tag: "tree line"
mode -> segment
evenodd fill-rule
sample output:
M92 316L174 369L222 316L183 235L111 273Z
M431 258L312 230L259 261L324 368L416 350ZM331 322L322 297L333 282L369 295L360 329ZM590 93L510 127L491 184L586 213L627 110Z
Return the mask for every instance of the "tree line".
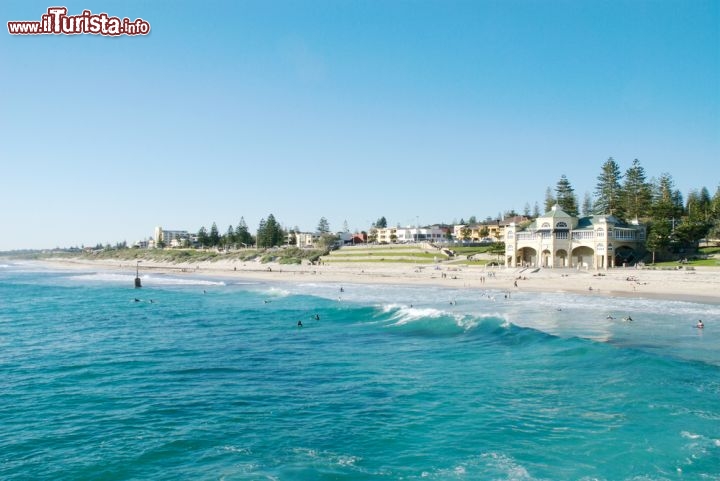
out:
M675 185L670 173L663 173L657 178L648 179L645 169L637 158L623 173L617 162L611 157L602 164L593 195L586 193L581 206L568 178L563 173L553 190L547 187L545 198L545 208L548 212L556 203L564 211L573 216L584 215L611 215L622 221L629 222L637 221L647 225L647 248L653 252L667 251L676 253L688 248L697 248L699 240L709 237L720 238L720 184L712 197L706 186L691 190L685 199Z
M585 193L581 203L570 181L564 173L553 189L547 187L544 201L545 213L556 204L564 211L573 216L611 215L624 222L637 221L647 225L647 248L654 252L678 252L686 248L696 248L700 240L707 237L720 238L720 184L713 194L704 186L690 191L685 198L675 186L672 176L668 173L663 173L658 177L649 179L644 168L636 158L624 172L611 156L601 167L593 194ZM286 232L272 214L260 220L255 237L251 234L243 217L234 228L231 224L225 233L221 235L214 221L208 233L205 227L201 227L197 234L199 246L210 247L235 248L253 246L264 248L276 246L295 241L294 234L300 231L297 227ZM323 216L318 223L317 231L328 245L334 240L327 219ZM528 217L537 217L541 214L536 201L532 212L529 204L525 204L524 215ZM389 224L384 216L373 223L373 228L384 228ZM505 212L506 217L518 214L512 210ZM476 220L473 215L468 223L473 225ZM344 228L347 232L347 221Z
M197 242L200 247L209 248L238 248L254 246L261 248L266 248L283 245L287 243L295 244L295 234L299 232L298 227L286 231L271 213L267 217L260 220L255 237L251 234L243 216L235 228L229 225L225 234L221 234L215 222L213 222L209 231L203 226L197 231ZM317 229L320 234L320 247L328 246L335 241L335 237L330 232L330 225L325 217L321 217Z

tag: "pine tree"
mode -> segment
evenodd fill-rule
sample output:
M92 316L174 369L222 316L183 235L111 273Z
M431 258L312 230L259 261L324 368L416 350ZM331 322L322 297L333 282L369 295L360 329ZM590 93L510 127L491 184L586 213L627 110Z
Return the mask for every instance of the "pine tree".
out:
M266 229L266 235L267 247L271 247L280 245L284 243L284 234L282 229L276 220L273 214L269 214L265 225Z
M704 220L709 221L711 217L711 210L712 200L709 193L708 189L706 187L702 187L699 196L699 207L701 210Z
M317 231L321 234L325 234L330 232L330 228L329 223L325 217L321 217L318 224L317 229Z
M709 233L709 237L715 239L720 238L720 187L719 185L711 200L710 207L711 224L713 224Z
M651 214L652 192L651 184L647 182L645 172L638 159L634 159L631 167L625 172L625 178L622 189L622 199L625 218L629 220L635 219L648 218Z
M236 243L235 233L232 225L229 225L226 233L223 240L223 244L228 248L233 247Z
M219 232L217 226L215 222L213 222L210 230L209 239L209 244L211 247L215 247L219 245L220 241L220 237Z
M267 222L266 222L265 218L261 218L258 225L257 234L257 246L261 248L271 246L268 236Z
M674 189L674 184L670 173L663 173L653 186L652 215L654 221L670 221L680 215L676 208L676 201Z
M688 247L697 248L700 239L706 237L713 227L713 222L710 221L709 213L710 195L705 187L700 192L693 190L688 194L685 212L682 222L676 229L675 234L679 243Z
M591 196L589 192L585 192L582 207L582 212L583 216L591 216L593 213L593 205Z
M245 248L253 244L253 238L249 231L248 227L243 216L237 224L235 231L236 242L244 245Z
M567 177L563 174L557 184L555 189L556 195L556 202L563 211L572 216L578 216L578 211L577 200L575 196L574 191Z
M622 191L620 183L622 176L618 165L611 156L603 165L601 174L597 178L598 182L595 192L594 212L597 214L606 214L613 215L624 220L624 214L622 210Z
M539 205L537 201L534 203L532 216L535 218L539 217L540 215Z
M714 195L711 200L711 206L710 208L712 217L716 220L720 222L720 186L718 186Z
M556 200L554 196L553 197L552 189L549 187L546 188L544 204L545 208L545 212L549 212L556 203ZM537 217L540 215L536 216Z
M209 237L206 229L203 225L199 230L197 235L198 241L201 247L207 247L209 244Z

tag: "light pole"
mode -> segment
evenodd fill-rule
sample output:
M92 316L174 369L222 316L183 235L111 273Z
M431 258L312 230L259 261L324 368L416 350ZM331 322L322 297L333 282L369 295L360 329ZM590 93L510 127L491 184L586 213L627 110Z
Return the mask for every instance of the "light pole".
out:
M139 263L143 261L139 260L138 259L136 266L136 276L134 282L134 287L136 288L140 288L142 287L141 283L141 279L139 277Z

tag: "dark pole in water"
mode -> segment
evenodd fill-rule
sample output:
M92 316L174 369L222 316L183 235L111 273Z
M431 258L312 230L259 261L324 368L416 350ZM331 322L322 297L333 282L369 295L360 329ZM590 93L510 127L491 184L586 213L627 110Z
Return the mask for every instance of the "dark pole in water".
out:
M140 288L142 287L141 283L141 279L139 277L139 263L142 261L137 261L136 270L136 278L135 276L134 284L135 288Z

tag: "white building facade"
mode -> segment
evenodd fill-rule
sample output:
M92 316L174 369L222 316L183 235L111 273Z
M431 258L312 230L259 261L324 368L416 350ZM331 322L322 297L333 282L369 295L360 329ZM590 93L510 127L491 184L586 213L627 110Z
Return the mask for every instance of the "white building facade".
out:
M165 230L161 227L157 226L154 231L154 247L158 247L162 243L166 247L181 247L192 242L191 236L188 231L180 230Z
M644 226L637 223L627 224L610 215L592 216L580 218L568 215L556 205L549 212L539 217L528 228L518 231L514 223L505 230L506 257L506 267L526 266L530 267L604 269L625 264L638 262L644 252L646 230Z
M400 227L378 228L376 231L376 241L379 243L402 243L425 242L441 242L446 240L446 232L438 226L433 226L429 227Z

